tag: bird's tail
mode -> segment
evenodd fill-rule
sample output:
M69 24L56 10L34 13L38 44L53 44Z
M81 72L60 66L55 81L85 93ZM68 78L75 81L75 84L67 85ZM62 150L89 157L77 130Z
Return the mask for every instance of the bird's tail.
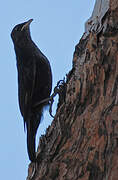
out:
M36 160L35 145L35 140L36 134L41 118L42 112L41 112L37 114L32 114L28 120L26 121L27 131L27 149L29 157L29 159L32 161L30 162L35 162Z

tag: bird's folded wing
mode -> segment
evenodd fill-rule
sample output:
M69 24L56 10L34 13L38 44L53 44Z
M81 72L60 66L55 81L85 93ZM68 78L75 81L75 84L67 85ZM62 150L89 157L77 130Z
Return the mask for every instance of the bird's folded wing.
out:
M34 61L33 63L28 66L18 66L18 80L19 96L19 102L21 113L23 117L25 122L26 122L27 119L29 114L30 114L30 110L32 105L32 97L34 89L35 83L36 69L36 65Z

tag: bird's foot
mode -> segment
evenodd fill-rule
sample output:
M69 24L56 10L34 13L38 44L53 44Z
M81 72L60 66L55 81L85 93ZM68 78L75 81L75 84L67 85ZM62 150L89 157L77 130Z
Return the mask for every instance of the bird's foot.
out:
M50 106L49 111L50 115L54 118L54 116L52 114L52 106L54 101L54 97L58 94L59 96L60 92L60 88L65 82L65 80L59 80L57 83L56 87L55 87L52 95L50 96L49 101Z
M65 80L59 80L57 83L56 87L54 89L53 93L50 97L43 100L35 104L34 108L37 108L39 105L44 104L48 104L48 102L50 107L49 108L49 112L51 116L51 117L55 118L54 117L52 114L52 106L54 101L54 97L58 94L59 96L60 92L60 88L65 82Z

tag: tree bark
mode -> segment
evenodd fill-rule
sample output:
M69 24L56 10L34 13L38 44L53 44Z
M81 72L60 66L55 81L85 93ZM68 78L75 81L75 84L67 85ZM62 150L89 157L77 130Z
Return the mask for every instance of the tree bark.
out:
M75 48L73 59L73 68L67 75L65 99L61 100L54 119L51 125L47 130L46 135L41 137L37 154L37 166L35 174L33 178L35 180L118 180L118 0L96 0L95 8L91 17L86 23L85 32L79 43ZM29 166L28 180L31 176L33 167L31 163Z

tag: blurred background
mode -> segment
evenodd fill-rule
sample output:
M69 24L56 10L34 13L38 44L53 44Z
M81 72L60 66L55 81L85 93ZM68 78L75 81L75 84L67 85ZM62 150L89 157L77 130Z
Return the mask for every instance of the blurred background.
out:
M31 34L32 38L42 52L46 55L50 62L52 68L53 78L53 89L56 84L58 80L63 79L67 73L71 70L72 64L73 53L76 45L79 41L84 31L84 25L88 18L91 16L95 1L86 0L80 1L76 0L72 1L64 0L57 1L53 0L50 1L46 0L29 0L31 1L26 0L14 1L16 0L9 1L5 0L1 2L0 18L1 16L0 25L0 45L1 49L0 54L0 120L0 179L6 180L10 179L15 180L22 180L26 179L28 166L30 162L28 158L26 144L26 134L24 133L23 120L20 113L18 104L17 81L17 77L16 62L13 44L11 39L10 34L12 30L15 25L23 22L33 18L34 20L31 24ZM46 129L53 119L49 115L48 111L45 111L42 122L40 125L37 135L37 146L38 144L40 136L45 133ZM53 114L55 114L56 108L56 102L53 107Z

